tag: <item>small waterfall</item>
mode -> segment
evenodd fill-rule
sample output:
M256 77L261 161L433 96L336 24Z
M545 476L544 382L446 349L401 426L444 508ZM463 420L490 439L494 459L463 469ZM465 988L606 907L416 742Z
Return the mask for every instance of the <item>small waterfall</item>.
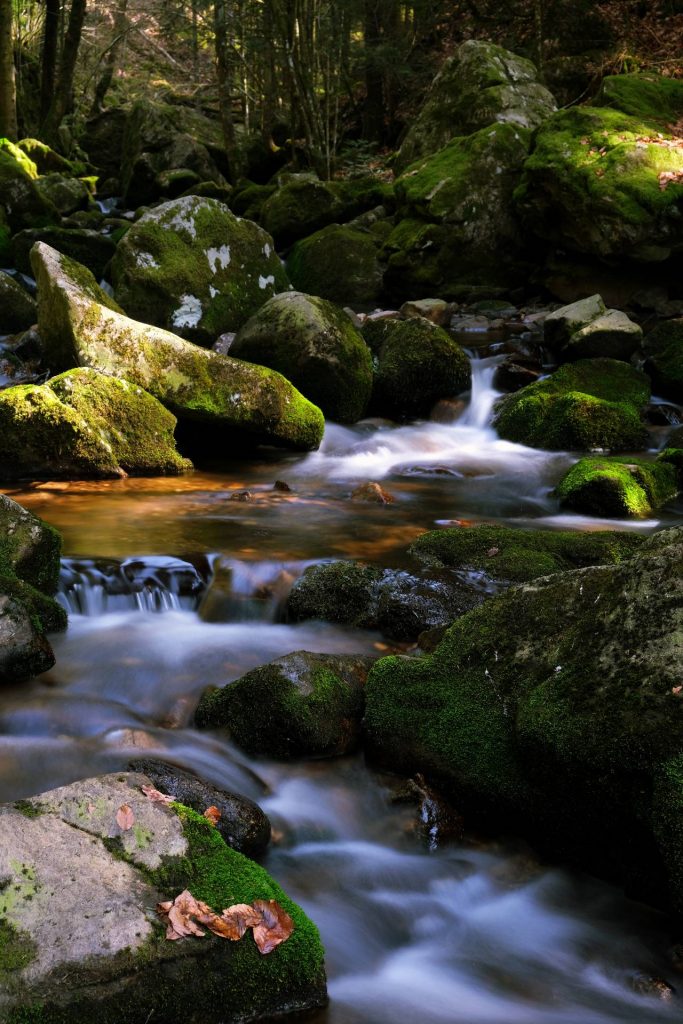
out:
M121 560L63 559L57 598L70 614L93 617L113 612L137 610L143 612L164 612L196 609L207 582L192 563L171 557L161 556L149 556Z
M496 368L500 361L499 355L482 359L471 359L472 379L470 401L463 414L457 422L458 427L469 427L482 430L490 427L495 401L501 394L493 388L493 379Z

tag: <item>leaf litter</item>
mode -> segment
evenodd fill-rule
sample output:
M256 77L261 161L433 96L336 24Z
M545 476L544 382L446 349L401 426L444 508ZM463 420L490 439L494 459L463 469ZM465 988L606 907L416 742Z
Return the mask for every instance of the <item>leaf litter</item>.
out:
M259 951L264 955L269 953L290 936L294 929L294 922L284 909L274 900L256 900L251 904L236 904L226 908L219 914L201 900L197 900L188 890L184 890L174 900L157 903L157 913L167 923L166 939L173 941L188 937L204 937L206 933L200 925L221 938L233 941L241 939L249 928L253 928L253 937Z

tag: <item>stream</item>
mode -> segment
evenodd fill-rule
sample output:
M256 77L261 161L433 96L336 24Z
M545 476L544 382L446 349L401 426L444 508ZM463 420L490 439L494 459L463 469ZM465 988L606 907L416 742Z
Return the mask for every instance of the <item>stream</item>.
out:
M6 486L5 492L58 528L65 538L60 599L70 612L69 630L54 640L56 667L38 679L0 694L0 801L15 800L83 777L123 768L133 757L158 756L186 767L209 781L258 800L272 819L276 839L263 864L319 925L326 950L331 1007L314 1019L321 1024L391 1024L402 1019L432 1024L642 1024L681 1019L681 1003L640 994L632 981L639 972L678 983L666 950L672 941L663 918L603 883L542 863L513 837L490 841L470 834L465 842L429 851L415 832L415 808L392 800L392 781L367 769L360 755L324 762L284 764L250 760L218 733L198 732L190 724L199 697L206 685L223 685L255 666L294 650L376 654L398 649L378 635L315 622L292 625L280 622L280 609L291 583L311 561L356 557L394 568L412 564L404 549L423 530L484 521L533 527L652 529L683 522L683 507L672 503L654 520L617 523L561 514L550 492L574 458L500 441L490 425L495 394L491 381L499 355L474 360L473 394L463 409L406 427L372 419L348 428L329 424L320 452L302 456L268 451L184 477ZM378 480L395 500L386 506L351 501L354 486ZM217 604L204 600L211 577L221 582Z

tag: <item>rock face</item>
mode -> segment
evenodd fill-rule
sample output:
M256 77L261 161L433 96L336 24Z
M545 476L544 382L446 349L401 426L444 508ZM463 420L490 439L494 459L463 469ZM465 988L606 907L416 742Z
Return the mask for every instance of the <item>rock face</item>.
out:
M297 242L292 249L287 260L287 273L295 289L330 300L339 304L371 305L378 301L382 290L383 267L380 262L378 240L369 232L335 224L327 227Z
M253 222L239 219L223 204L214 199L186 196L163 204L145 213L131 228L119 244L112 266L116 301L135 319L170 330L197 343L211 346L221 333L238 330L273 294L288 289L289 283L270 236Z
M606 309L601 296L596 294L561 308L549 314L544 323L544 338L546 345L561 355L564 360L604 357L628 361L641 344L643 337L642 329L620 310Z
M151 803L140 790L152 781L143 775L129 773L98 777L45 793L16 807L1 806L0 868L8 883L0 895L0 925L3 941L3 985L0 994L0 1015L7 1020L38 1018L48 1024L60 1024L69 1019L97 1020L103 1024L144 1024L150 1014L162 1013L164 1019L244 1021L310 1009L325 1004L323 953L315 927L260 866L227 847L218 832L203 818L184 806ZM186 888L217 912L235 903L274 898L294 920L292 936L265 957L259 953L249 932L235 943L207 935L169 943L154 909L159 900L172 900ZM133 812L134 824L124 831L117 822L117 813L125 804Z
M321 408L326 417L339 422L353 423L362 417L369 402L372 386L372 363L369 349L347 315L327 300L297 292L285 292L270 299L238 333L230 349L231 356L267 366L281 373L297 387L304 395Z
M430 658L389 657L375 663L366 686L366 730L370 749L383 764L404 772L422 771L480 817L513 822L548 848L562 849L563 855L626 882L632 889L682 910L683 806L683 717L680 712L681 623L683 615L683 529L663 530L642 544L635 556L616 566L592 567L554 575L509 590L456 621Z
M268 196L260 209L260 221L279 247L285 247L332 223L340 223L383 203L391 193L391 187L373 178L362 179L345 182L322 182L310 174L289 176L278 189Z
M0 334L8 334L28 329L37 320L37 309L35 301L29 293L22 286L6 273L0 272Z
M39 242L32 251L32 263L38 284L39 327L49 363L55 368L87 366L124 379L148 391L180 417L212 425L214 430L240 430L257 440L305 450L318 447L324 427L323 415L278 373L204 350L163 330L131 320L122 314L118 306L99 288L89 271Z
M279 758L303 757L331 757L347 752L357 743L363 710L363 688L372 660L366 657L336 656L298 651L253 670L235 682L205 695L197 708L196 721L200 727L227 727L234 741L249 753Z
M392 318L366 322L364 336L375 356L376 369L372 400L374 413L396 419L427 416L438 399L454 396L470 387L471 381L470 362L465 352L445 330L422 318L402 320Z
M0 475L6 479L27 478L60 478L113 477L127 475L177 474L193 467L177 454L174 441L175 417L158 401L139 387L88 368L81 368L53 377L45 385L22 385L0 391Z
M502 438L534 447L555 450L588 450L598 448L620 451L641 449L647 441L647 434L641 418L642 409L649 398L649 379L642 373L620 361L608 359L587 359L563 366L548 378L529 385L499 402L494 424Z
M564 507L589 515L624 518L648 516L656 509L675 496L679 490L676 466L670 462L660 460L649 462L643 459L614 459L584 458L574 465L558 484L556 493Z
M555 100L548 90L538 82L537 70L531 62L494 44L469 39L460 46L455 55L447 60L433 82L425 104L409 130L398 154L398 166L403 169L414 160L441 149L455 136L464 136L493 123L507 123L523 129L535 129L556 110Z

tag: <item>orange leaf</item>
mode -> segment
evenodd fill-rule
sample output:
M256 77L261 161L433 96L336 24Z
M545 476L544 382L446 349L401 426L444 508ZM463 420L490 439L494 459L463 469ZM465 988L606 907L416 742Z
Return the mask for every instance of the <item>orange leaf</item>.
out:
M215 827L220 819L221 817L221 812L217 807L212 805L205 810L203 816Z
M123 832L131 829L135 821L135 816L131 807L127 804L123 804L118 810L116 816L116 821Z
M160 802L168 804L174 802L172 797L162 793L154 787L144 785L141 787L144 795L152 802Z
M223 910L221 917L233 933L230 937L234 939L238 939L242 938L248 928L258 926L262 920L262 915L256 911L252 906L245 904L236 904Z
M254 927L253 932L254 940L260 952L265 955L274 949L291 935L294 929L294 923L291 918L275 900L255 900L252 905L254 909L262 915L262 921Z

